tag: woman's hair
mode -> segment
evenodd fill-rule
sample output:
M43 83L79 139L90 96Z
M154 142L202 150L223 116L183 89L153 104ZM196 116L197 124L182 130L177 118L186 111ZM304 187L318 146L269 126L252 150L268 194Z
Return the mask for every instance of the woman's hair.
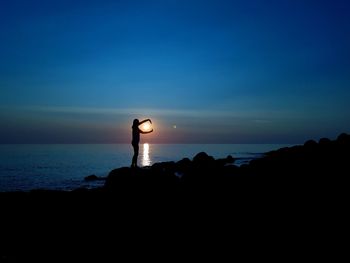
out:
M135 128L133 127L138 127L139 123L139 120L138 119L134 119L133 122L133 126L131 127Z

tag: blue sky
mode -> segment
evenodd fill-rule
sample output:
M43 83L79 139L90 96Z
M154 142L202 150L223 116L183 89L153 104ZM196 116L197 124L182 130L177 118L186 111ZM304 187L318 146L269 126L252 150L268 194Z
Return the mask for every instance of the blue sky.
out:
M173 0L155 1L73 1L14 1L0 3L0 119L2 126L0 133L0 143L91 143L130 142L132 118L152 118L156 132L146 137L149 142L176 143L300 143L309 138L333 137L350 130L350 28L350 3L346 1L272 1L253 0L241 1L177 1Z

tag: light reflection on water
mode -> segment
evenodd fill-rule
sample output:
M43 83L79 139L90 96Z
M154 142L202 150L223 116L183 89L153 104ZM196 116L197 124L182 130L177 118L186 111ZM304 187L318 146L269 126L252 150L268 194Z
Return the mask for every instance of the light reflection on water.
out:
M143 146L142 164L142 166L149 166L151 163L150 157L149 152L150 154L150 148L148 143L144 143Z

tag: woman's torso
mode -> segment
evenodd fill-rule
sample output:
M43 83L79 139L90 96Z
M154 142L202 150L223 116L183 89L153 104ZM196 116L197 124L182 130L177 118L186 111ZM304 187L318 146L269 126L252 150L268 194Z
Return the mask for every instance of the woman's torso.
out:
M132 127L132 144L139 143L140 139L140 134L138 126L134 127Z

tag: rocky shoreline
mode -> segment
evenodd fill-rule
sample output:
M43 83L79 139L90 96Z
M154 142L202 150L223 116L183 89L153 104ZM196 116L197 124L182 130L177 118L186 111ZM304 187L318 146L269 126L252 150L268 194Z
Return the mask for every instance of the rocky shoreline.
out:
M263 157L250 161L250 163L239 166L235 165L235 159L231 156L221 159L216 159L204 152L199 153L191 159L185 158L177 162L168 162L156 163L149 167L141 168L135 168L123 167L112 170L106 178L97 177L92 175L84 178L89 181L98 180L105 180L104 186L94 189L87 189L81 188L69 191L34 190L28 193L1 193L1 195L16 196L28 195L37 196L43 195L54 196L59 194L68 196L105 194L117 196L129 195L134 197L141 196L145 198L153 195L157 196L161 195L166 196L180 197L184 195L236 195L240 194L252 196L257 196L277 194L286 196L293 195L297 192L306 195L312 195L320 193L324 190L335 191L346 178L349 173L350 151L350 135L343 133L335 140L323 138L318 141L310 140L301 145L283 148L266 153Z
M332 232L336 226L341 228L335 232L340 233L343 227L348 203L347 199L350 156L350 135L340 134L336 140L322 139L317 142L312 140L305 142L305 144L269 152L263 157L252 161L246 165L236 166L234 157L216 159L203 152L196 155L192 160L184 159L178 162L168 162L158 163L146 168L135 168L123 167L111 171L106 179L104 186L96 189L78 189L71 191L57 191L37 190L29 192L0 193L3 238L8 246L7 252L14 248L14 255L23 254L19 247L25 248L36 240L40 246L47 245L47 240L59 242L55 254L64 254L61 240L75 248L77 244L84 244L85 248L93 248L100 245L100 251L104 251L110 240L120 240L122 244L134 251L135 241L142 240L141 247L148 244L154 249L154 242L148 241L156 235L158 244L168 245L162 241L180 237L180 244L186 242L183 237L195 232L198 239L209 232L216 233L225 233L231 229L230 239L242 231L242 237L247 237L247 230L254 234L264 231L261 236L271 236L272 231L279 236L299 238L306 233L312 233L314 239ZM171 248L178 251L178 247ZM91 254L84 252L86 256Z

